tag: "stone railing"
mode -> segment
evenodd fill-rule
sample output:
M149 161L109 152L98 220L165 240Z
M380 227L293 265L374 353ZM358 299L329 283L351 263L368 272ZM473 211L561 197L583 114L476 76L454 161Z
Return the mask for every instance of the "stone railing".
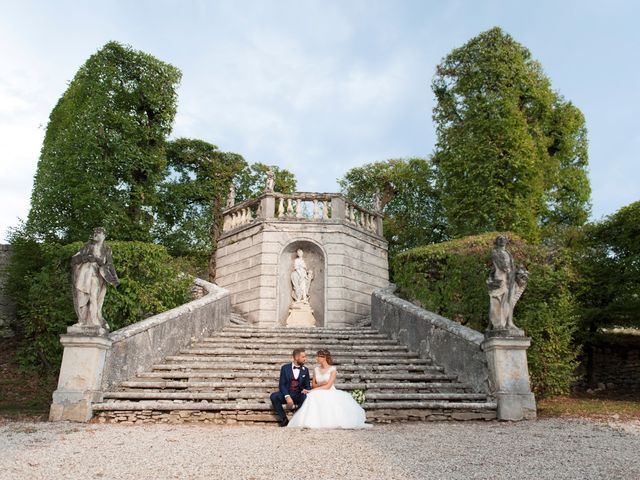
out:
M113 332L105 336L93 336L74 334L61 335L61 340L64 350L57 389L54 393L50 413L50 420L89 421L93 414L92 405L102 401L104 392L114 388L117 384L151 368L153 364L185 347L195 338L200 338L222 329L228 321L231 308L229 292L211 283L196 278L195 285L205 292L203 296L187 303Z
M395 286L373 292L371 310L372 326L406 344L411 350L432 358L436 364L445 367L446 372L456 374L462 382L469 384L476 393L490 393L488 361L482 347L484 339L483 334L419 307L394 295Z
M358 229L382 237L382 213L368 210L346 199L343 195L335 193L323 193L297 192L292 194L266 193L257 198L245 201L225 210L223 214L223 231L227 232L235 229L261 220L339 223L349 224Z

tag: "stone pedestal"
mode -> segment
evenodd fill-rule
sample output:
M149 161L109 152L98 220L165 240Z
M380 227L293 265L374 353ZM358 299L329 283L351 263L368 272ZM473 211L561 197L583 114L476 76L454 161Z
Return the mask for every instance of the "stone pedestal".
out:
M496 398L498 406L498 419L516 421L536 418L536 405L534 395L531 391L526 352L531 343L530 338L522 336L502 336L496 331L488 335L483 343L483 349L486 353L490 375L490 388L492 393Z
M309 303L301 302L293 302L289 310L289 314L286 321L286 326L299 327L312 327L316 325L316 320L313 314L313 310Z
M95 335L66 334L61 336L61 342L64 348L63 356L57 389L53 394L53 400L50 411L49 421L68 420L82 422L88 421L93 416L92 404L102 401L101 380L106 354L112 343L105 335ZM82 330L79 326L74 330L74 325L67 330L71 332Z

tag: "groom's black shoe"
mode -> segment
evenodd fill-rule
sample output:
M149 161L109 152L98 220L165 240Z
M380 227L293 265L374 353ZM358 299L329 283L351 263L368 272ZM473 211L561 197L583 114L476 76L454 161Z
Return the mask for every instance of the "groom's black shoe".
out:
M282 421L279 423L280 427L285 427L287 426L289 422L288 419L284 419L286 420Z

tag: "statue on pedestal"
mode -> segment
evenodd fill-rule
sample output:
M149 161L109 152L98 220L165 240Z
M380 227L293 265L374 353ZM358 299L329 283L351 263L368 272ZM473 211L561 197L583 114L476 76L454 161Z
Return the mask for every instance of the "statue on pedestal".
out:
M297 257L294 261L294 267L291 274L292 290L291 294L293 299L289 311L289 315L286 323L290 326L314 326L316 322L313 312L309 302L309 295L311 283L313 279L313 271L308 269L304 260L304 253L302 249L298 249L296 253Z
M313 271L307 269L304 259L304 253L302 249L297 249L297 257L294 262L294 269L291 274L291 279L293 287L292 296L296 302L309 303L309 293L311 282L313 278Z
M73 289L73 297L75 310L78 318L78 323L69 328L69 333L91 333L103 336L110 328L102 316L102 309L108 285L117 286L119 281L114 267L111 248L104 243L106 236L104 228L96 228L90 240L71 258Z
M275 174L272 168L273 167L269 167L266 173L267 179L266 177L265 189L265 193L273 193L275 188Z
M232 208L235 204L236 192L235 187L232 183L230 186L229 193L227 199L226 207L227 209Z
M490 299L490 309L489 313L490 323L488 331L494 334L515 335L519 336L524 335L523 331L515 326L513 322L513 311L516 304L526 287L528 280L528 272L522 268L516 270L513 257L506 249L508 238L500 234L495 240L491 255L493 266L487 283Z

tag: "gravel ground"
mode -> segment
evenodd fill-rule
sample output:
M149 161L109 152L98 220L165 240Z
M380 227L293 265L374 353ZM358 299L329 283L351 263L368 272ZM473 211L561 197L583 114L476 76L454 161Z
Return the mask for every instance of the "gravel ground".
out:
M640 479L640 422L615 422L610 424L568 419L544 419L533 422L509 423L421 423L378 426L362 431L301 431L260 426L159 425L132 426L91 424L9 422L0 424L0 479L173 479L272 479L277 478L300 479L487 479L517 478L554 479Z

